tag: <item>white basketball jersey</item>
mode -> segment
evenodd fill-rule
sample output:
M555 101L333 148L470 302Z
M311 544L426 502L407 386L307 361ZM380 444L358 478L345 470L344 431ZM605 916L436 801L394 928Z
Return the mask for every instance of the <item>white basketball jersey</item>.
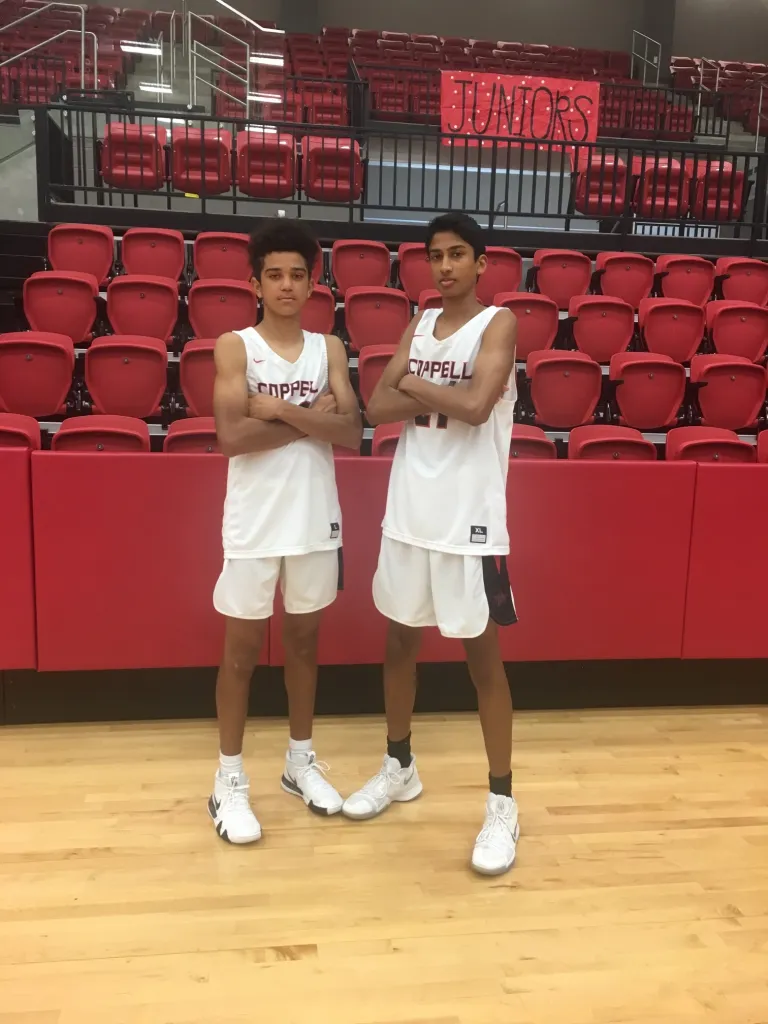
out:
M406 423L399 440L391 472L383 533L392 539L442 552L475 555L501 555L509 552L507 524L506 485L516 391L514 369L487 422L476 427L435 413ZM441 386L452 386L470 380L485 329L499 308L489 306L445 340L436 340L433 330L441 309L426 310L419 321L410 347L408 371Z
M298 555L316 551L338 548L341 544L341 519L331 444L308 438L300 438L281 448L235 456L229 460L227 487L223 519L223 545L225 558ZM235 332L243 340L247 361L246 377L249 395L269 394L298 405L311 405L328 386L328 361L326 341L323 335L304 331L304 348L294 364L275 353L254 327Z

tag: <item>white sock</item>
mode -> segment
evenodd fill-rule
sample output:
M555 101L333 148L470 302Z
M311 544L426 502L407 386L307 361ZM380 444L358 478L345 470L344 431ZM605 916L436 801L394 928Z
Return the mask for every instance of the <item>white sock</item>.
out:
M225 755L220 752L219 759L219 775L223 778L230 775L243 773L243 758L242 753L235 755Z
M295 740L289 737L289 745L288 754L291 761L298 764L308 764L309 755L313 750L313 743L311 738L306 740Z

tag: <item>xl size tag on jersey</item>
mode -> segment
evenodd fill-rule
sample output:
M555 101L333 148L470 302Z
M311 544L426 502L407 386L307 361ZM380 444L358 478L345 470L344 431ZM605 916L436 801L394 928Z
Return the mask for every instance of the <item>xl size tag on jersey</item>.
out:
M470 543L477 544L487 544L487 528L483 526L470 526Z
M330 523L330 539L338 539L340 532L340 527L338 523Z

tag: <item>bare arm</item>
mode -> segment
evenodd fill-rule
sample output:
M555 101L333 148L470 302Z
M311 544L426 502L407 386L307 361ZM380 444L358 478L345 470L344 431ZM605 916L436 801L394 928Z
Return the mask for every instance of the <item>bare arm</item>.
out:
M221 336L215 346L215 358L216 376L214 386L214 411L218 441L222 453L229 458L238 455L269 450L282 447L303 436L301 431L284 423L249 418L248 393L246 379L246 354L243 342L237 335L229 333Z
M404 334L397 350L384 371L376 386L366 409L366 417L371 425L410 420L420 415L428 414L429 410L420 401L398 389L399 382L408 374L408 362L411 344L416 327L421 317L419 312L413 319Z
M485 331L469 384L452 387L438 385L419 377L409 374L402 378L398 387L404 394L422 403L428 411L439 413L475 426L486 422L504 390L515 363L516 319L511 311L504 309L495 314Z
M343 343L336 336L326 336L329 388L336 405L335 411L320 411L314 407L306 408L286 402L282 403L278 414L280 420L300 430L303 434L321 441L359 450L362 438L362 425L358 402L350 382L347 358Z

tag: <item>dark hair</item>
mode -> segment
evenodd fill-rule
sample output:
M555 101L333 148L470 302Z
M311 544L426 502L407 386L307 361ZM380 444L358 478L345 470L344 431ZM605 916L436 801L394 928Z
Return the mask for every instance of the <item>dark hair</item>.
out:
M254 277L260 280L263 269L264 259L271 252L298 252L306 262L308 273L311 275L318 256L318 241L309 229L302 224L292 220L276 219L267 219L250 236L248 248L250 261Z
M428 252L434 237L438 232L453 232L473 248L475 261L486 251L482 230L476 221L465 213L458 212L443 214L433 219L427 228L426 248Z

